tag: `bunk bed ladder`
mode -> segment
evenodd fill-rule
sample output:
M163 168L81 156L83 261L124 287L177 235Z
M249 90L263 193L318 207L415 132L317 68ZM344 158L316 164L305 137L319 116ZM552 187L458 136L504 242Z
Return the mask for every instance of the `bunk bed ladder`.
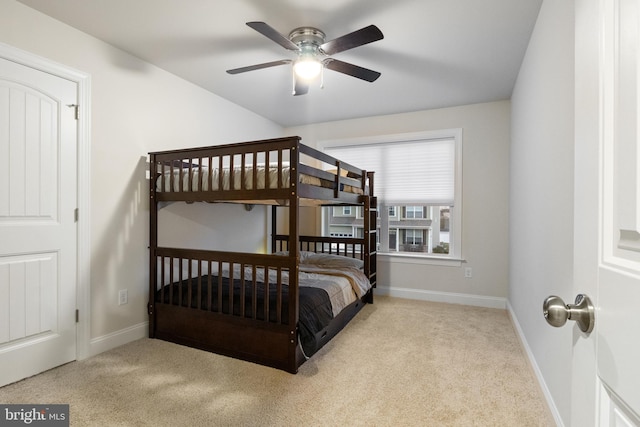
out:
M364 269L373 288L377 286L377 266L376 262L377 238L377 216L376 197L365 196L364 201L364 247L365 245ZM367 303L373 303L373 289L367 294Z
M364 209L364 221L365 243L364 241L366 255L364 260L365 266L365 271L373 288L377 287L377 202L377 198L373 196L374 192L374 172L366 172L369 183L369 193L365 196L363 205ZM373 303L373 291L368 294L368 302Z

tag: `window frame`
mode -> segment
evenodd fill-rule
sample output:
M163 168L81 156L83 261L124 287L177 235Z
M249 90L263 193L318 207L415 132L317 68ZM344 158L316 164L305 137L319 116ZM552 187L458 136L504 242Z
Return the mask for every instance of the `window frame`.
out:
M425 253L421 254L401 252L377 252L380 257L394 259L400 259L411 263L424 261L429 263L445 265L460 265L463 260L462 223L463 207L463 165L462 158L463 136L462 128L447 129L364 137L318 141L318 147L322 152L328 148L383 143L403 142L420 140L431 141L446 139L453 139L455 155L454 160L454 175L455 179L454 188L454 202L450 209L449 254ZM386 227L381 223L381 230L383 234L389 230L388 223ZM388 205L379 202L379 208L388 209ZM322 218L324 230L326 219L323 211Z

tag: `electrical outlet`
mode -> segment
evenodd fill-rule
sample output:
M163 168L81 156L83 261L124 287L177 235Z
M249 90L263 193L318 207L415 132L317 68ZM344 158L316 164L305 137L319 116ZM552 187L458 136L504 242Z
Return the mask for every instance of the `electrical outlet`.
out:
M118 305L123 305L128 303L128 292L125 288L124 290L120 290L118 294Z
M466 267L464 270L464 274L465 278L472 278L472 268L470 267Z

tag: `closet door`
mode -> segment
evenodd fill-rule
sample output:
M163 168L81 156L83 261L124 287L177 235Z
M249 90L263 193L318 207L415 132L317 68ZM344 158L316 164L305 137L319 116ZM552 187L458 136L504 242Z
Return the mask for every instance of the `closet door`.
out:
M74 360L76 356L77 225L75 216L77 204L77 124L73 105L77 104L77 83L0 57L0 363L5 369L0 370L0 386L7 384Z

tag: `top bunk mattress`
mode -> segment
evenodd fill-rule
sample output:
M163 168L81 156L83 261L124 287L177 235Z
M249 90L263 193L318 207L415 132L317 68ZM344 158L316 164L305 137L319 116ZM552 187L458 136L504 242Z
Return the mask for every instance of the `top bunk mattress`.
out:
M253 190L291 188L291 174L292 168L288 165L282 165L281 170L277 164L268 166L264 165L229 168L211 168L207 167L187 168L171 168L158 176L156 183L156 192L185 192L231 190ZM299 183L309 185L333 189L336 182L300 173L299 178ZM340 191L362 195L363 191L361 188L349 185L341 185Z

